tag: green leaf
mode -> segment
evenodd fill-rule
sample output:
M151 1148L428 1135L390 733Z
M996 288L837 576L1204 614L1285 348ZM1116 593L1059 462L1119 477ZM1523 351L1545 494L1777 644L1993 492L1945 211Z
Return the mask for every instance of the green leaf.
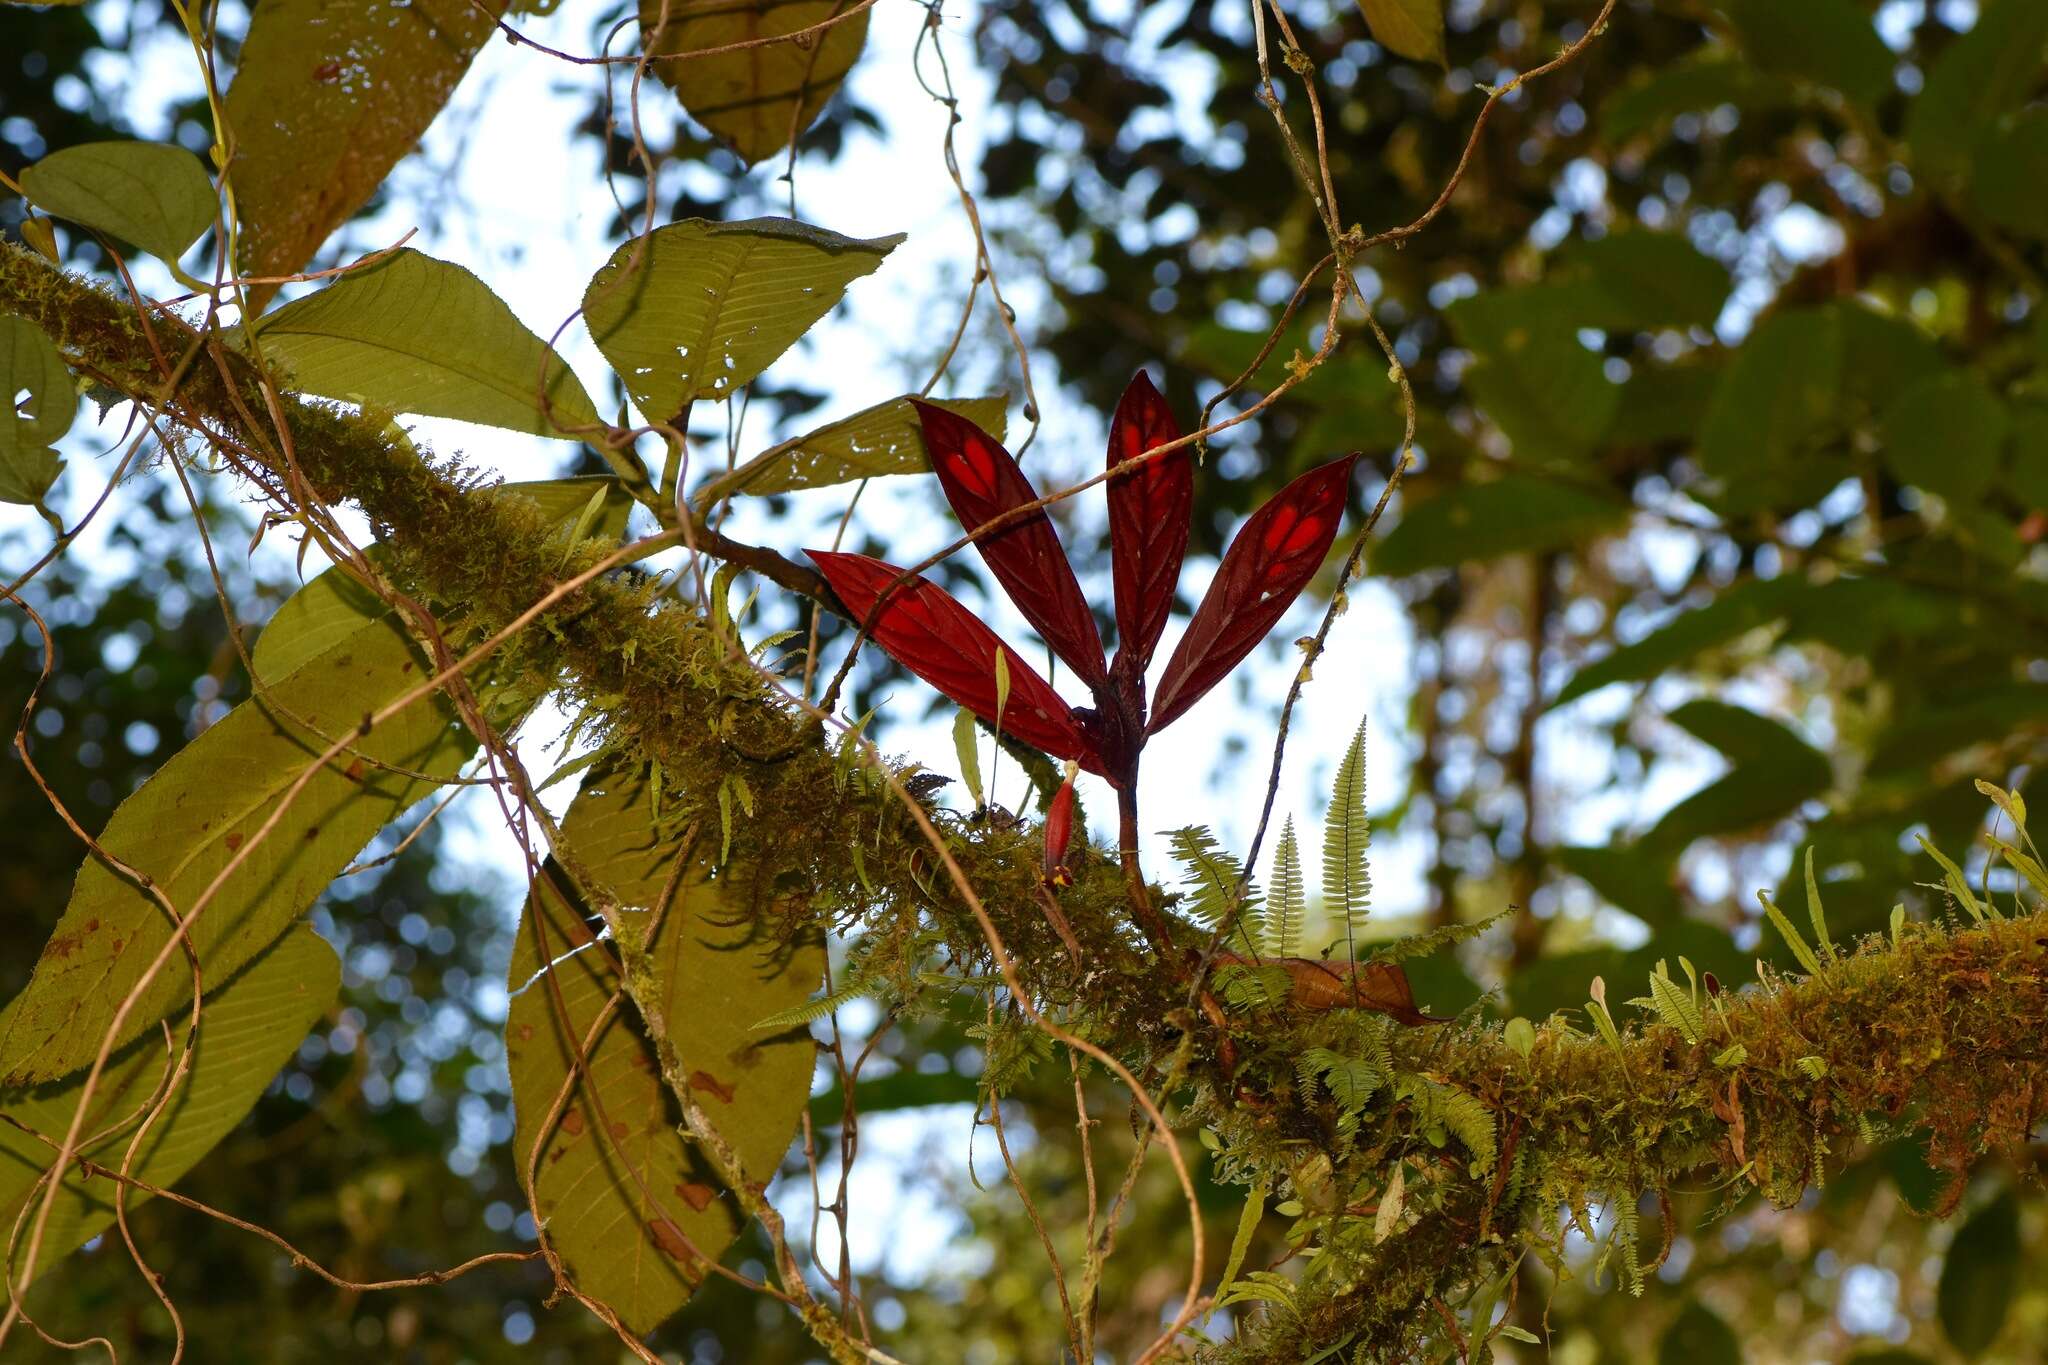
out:
M2005 123L1978 145L1972 166L1971 187L1978 208L1992 222L2026 236L2048 239L2048 198L2041 191L2048 178L2048 109L2028 109Z
M1245 877L1243 865L1236 856L1220 848L1209 830L1199 827L1190 827L1170 832L1171 850L1183 869L1184 896L1178 911L1196 922L1212 929L1221 923L1241 882L1244 886L1243 901L1237 916L1236 930L1248 945L1256 945L1260 938L1261 899L1255 883Z
M771 44L694 59L655 61L652 69L674 90L690 114L751 165L782 151L815 120L863 49L870 14L863 9L805 40ZM845 0L641 0L639 11L646 51L655 55L691 53L785 35L817 25L849 10Z
M1461 343L1473 351L1476 362L1464 372L1462 382L1511 443L1520 461L1552 464L1577 464L1590 457L1610 428L1620 401L1620 388L1605 377L1602 360L1581 344L1571 312L1602 312L1600 291L1577 286L1537 286L1473 296L1454 305L1447 313Z
M1606 100L1592 130L1611 148L1648 132L1662 133L1677 116L1729 106L1743 113L1766 112L1792 105L1797 101L1789 81L1765 73L1752 61L1736 55L1728 46L1718 44L1699 47L1690 54L1668 64L1648 67L1645 75Z
M1918 176L1943 192L1956 195L1966 192L1979 144L2005 115L2017 111L2039 84L2044 46L2048 46L2048 6L2016 0L1983 6L1974 27L1954 39L1931 65L1923 88L1908 109L1904 130Z
M1267 1184L1262 1181L1251 1188L1242 1209L1224 1267L1212 1297L1220 1301L1231 1287L1243 1265L1253 1237L1264 1214L1269 1191Z
M576 1288L613 1306L634 1333L645 1333L677 1310L708 1271L691 1251L717 1258L742 1229L742 1215L705 1156L677 1130L682 1118L634 1011L622 1003L599 1028L559 1123L541 1129L601 1011L621 988L613 944L596 942L583 914L562 896L560 869L551 863L537 883L515 945L509 978L514 994L506 1028L517 1129L513 1148L523 1182L536 1143L541 1144L533 1191L537 1211ZM814 940L779 946L769 929L777 920L765 874L738 862L712 875L705 857L716 836L650 829L645 781L611 768L589 779L565 818L562 835L578 866L602 885L637 926L661 916L644 950L658 981L678 1063L713 1125L732 1144L749 1180L765 1182L774 1176L806 1102L815 1052L810 1037L799 1029L764 1037L750 1026L773 1011L800 1005L823 978L823 952Z
M1516 1016L1507 1022L1503 1030L1504 1043L1525 1060L1532 1054L1535 1042L1534 1027L1526 1017Z
M1867 111L1875 107L1891 89L1895 58L1878 35L1868 12L1847 0L1721 0L1721 6L1753 61L1764 70L1804 80L1837 90Z
M1445 63L1443 0L1358 0L1359 7L1375 40L1396 54L1413 60Z
M1743 1354L1739 1339L1727 1321L1694 1298L1688 1301L1658 1339L1657 1365L1741 1365Z
M919 422L907 396L878 404L797 438L706 484L692 499L701 507L730 494L764 495L840 484L862 479L924 472L930 468ZM934 404L967 418L999 441L1004 438L1006 397L999 395L984 398L936 400Z
M718 224L694 219L665 226L626 242L593 277L584 296L585 317L594 340L623 381L636 406L650 421L667 422L698 398L722 399L753 379L838 302L849 283L873 272L903 235L860 241L782 218Z
M1344 924L1347 943L1361 930L1367 917L1371 891L1369 856L1371 841L1366 792L1366 722L1362 719L1338 766L1325 822L1323 856L1323 912Z
M1883 457L1887 468L1900 480L1952 499L1973 499L1989 485L1997 471L2009 427L2004 404L1973 371L1953 370L1924 376L1903 391L1885 410Z
M2022 501L2035 508L2048 508L2048 405L2016 404L2011 410L2011 422L2009 438L2010 462L2009 486Z
M1987 916L2000 917L1995 907L1978 901L1970 887L1961 867L1922 834L1916 834L1915 838L1922 849L1941 866L1944 876L1944 884L1952 898L1970 914L1973 921L1980 922Z
M1261 948L1273 956L1286 957L1295 955L1296 936L1305 924L1307 908L1305 878L1291 814L1285 821L1275 851L1271 877L1271 891L1261 934Z
M565 428L598 426L603 423L575 373L470 270L404 248L266 316L256 324L255 338L266 356L282 362L296 390L383 410L457 419L539 435L578 439ZM541 406L543 386L549 412Z
M1602 494L1527 475L1509 475L1491 483L1459 485L1405 509L1400 523L1372 551L1372 567L1383 576L1400 577L1430 569L1491 560L1507 555L1573 547L1627 525L1629 505Z
M313 658L394 614L391 605L337 567L320 573L285 600L259 634L250 655L257 677L273 685ZM591 530L616 542L624 535L632 502L610 475L500 485L495 495L521 497L539 504L544 514L559 525L580 514L595 492L604 492L604 502ZM367 547L365 555L380 566L387 556L380 545Z
M953 728L954 741L964 783L977 810L986 805L978 751L979 734L974 715L964 708L957 712Z
M1650 974L1650 1003L1655 1013L1684 1037L1687 1043L1697 1045L1705 1039L1704 1022L1697 1006L1688 993L1682 990L1661 970Z
M1667 675L1705 651L1740 638L1751 631L1783 620L1792 603L1813 590L1804 579L1785 577L1769 580L1748 580L1724 589L1702 606L1681 612L1637 641L1620 646L1575 674L1550 705L1559 707L1612 683L1647 681Z
M148 1133L129 1168L133 1176L158 1186L172 1186L237 1125L335 998L340 984L340 963L331 947L303 924L290 931L231 980L208 984L190 1072ZM84 1156L118 1171L133 1133L132 1117L161 1082L171 1059L159 1035L139 1038L111 1056L97 1086L84 1130L90 1136L119 1123L114 1132L83 1149ZM113 1185L107 1179L82 1180L74 1167L52 1211L36 1270L40 1272L114 1222ZM54 1157L55 1150L11 1125L0 1124L0 1225L13 1227L26 1202L31 1219L43 1193L32 1186ZM54 1140L63 1139L85 1081L80 1071L66 1079L0 1096L0 1113ZM131 1189L127 1202L131 1209L150 1196Z
M0 502L38 505L53 486L65 465L52 446L70 429L79 401L69 371L54 344L26 318L0 314ZM25 390L28 398L17 407L15 399Z
M1959 1352L1972 1360L1983 1355L2000 1337L2021 1280L2024 1260L2020 1236L2018 1203L2009 1189L1975 1212L1958 1230L1945 1258L1937 1289L1937 1313L1945 1336Z
M1767 917L1801 966L1810 975L1818 978L1822 973L1822 964L1797 929L1772 900L1766 892L1759 890L1758 897Z
M1644 839L1667 849L1679 849L1700 837L1746 829L1778 819L1827 789L1833 778L1827 757L1804 742L1786 726L1739 707L1698 699L1671 712L1669 718L1726 755L1733 766L1728 774L1678 803Z
M1712 328L1721 313L1732 284L1726 267L1697 249L1682 234L1638 229L1614 232L1597 239L1575 239L1559 249L1552 272L1556 278L1583 281L1586 304L1569 319L1576 325L1615 331L1693 327Z
M1814 871L1812 845L1807 845L1804 856L1804 877L1810 923L1813 929L1820 957L1831 966L1837 959L1837 953L1828 931L1822 901Z
M1798 309L1773 314L1760 323L1739 348L1717 388L1698 442L1697 457L1703 473L1719 483L1723 508L1730 514L1770 506L1783 499L1803 467L1807 442L1834 424L1843 370L1842 324L1834 311Z
M383 621L320 654L198 736L117 808L99 840L108 854L149 875L174 906L186 913L279 807L288 789L330 741L421 681L423 660L396 624ZM266 836L222 883L190 930L206 981L223 980L277 939L385 824L460 770L476 743L437 694L392 717L314 774ZM120 1005L171 935L161 906L98 860L88 858L29 985L0 1016L0 1086L52 1079L89 1064ZM131 1011L115 1045L126 1043L190 1002L192 975L183 954L174 951Z
M50 214L70 220L137 246L172 265L214 223L218 205L216 190L200 160L182 147L161 143L110 141L77 145L55 152L21 171L19 179L28 199Z
M225 107L235 135L235 156L229 174L241 223L236 265L245 275L280 276L300 271L332 232L360 209L399 160L413 150L495 28L491 10L466 0L414 0L405 5L335 4L329 0L257 0ZM259 310L276 286L252 286L252 306Z

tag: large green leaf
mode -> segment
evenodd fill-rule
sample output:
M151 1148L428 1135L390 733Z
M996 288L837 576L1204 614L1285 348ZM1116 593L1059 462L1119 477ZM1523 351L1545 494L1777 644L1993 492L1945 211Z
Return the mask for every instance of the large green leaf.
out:
M1886 466L1900 480L1952 499L1972 499L1993 481L2009 427L2004 404L1974 372L1959 369L1928 374L1906 388L1885 411L1883 456Z
M645 50L656 55L686 54L795 33L846 13L844 20L803 40L774 43L709 56L657 61L653 70L673 88L689 113L752 165L783 150L816 119L864 47L869 15L866 9L847 14L848 0L639 0Z
M340 983L340 964L332 948L303 924L263 952L238 975L206 992L190 1073L144 1139L129 1172L153 1185L172 1186L241 1121L314 1023L334 1002ZM90 1135L134 1114L164 1078L170 1057L160 1035L152 1033L116 1052L101 1075L84 1131ZM42 1270L107 1227L114 1220L113 1185L106 1179L83 1180L74 1168L52 1212L36 1271ZM0 1226L11 1227L27 1200L31 1211L42 1201L35 1179L50 1165L55 1150L11 1125L0 1125ZM0 1113L56 1141L64 1137L83 1089L84 1073L0 1097ZM115 1134L84 1149L83 1156L120 1170L133 1125L123 1124ZM149 1197L132 1190L127 1201L131 1208Z
M1869 111L1890 91L1895 58L1878 35L1867 11L1848 0L1720 0L1720 4L1741 40L1745 50L1760 68L1832 88Z
M1701 607L1683 612L1639 640L1621 646L1582 668L1560 691L1552 705L1563 705L1611 683L1644 681L1658 677L1700 653L1783 618L1793 598L1811 590L1802 579L1748 580L1724 590Z
M1982 1356L2001 1334L2023 1275L2024 1266L2017 1199L2009 1189L1971 1215L1957 1231L1942 1267L1937 1292L1937 1312L1944 1334L1958 1351L1972 1359Z
M1569 320L1578 325L1613 330L1632 330L1659 327L1713 327L1732 287L1728 271L1721 263L1705 255L1680 234L1637 229L1611 233L1595 240L1576 240L1559 250L1554 271L1559 278L1584 281L1586 305Z
M1700 837L1747 829L1781 818L1828 788L1833 774L1827 758L1784 725L1741 707L1698 699L1671 712L1669 718L1724 754L1732 765L1730 772L1675 805L1645 838L1645 842L1674 852Z
M1740 1343L1733 1329L1726 1320L1696 1299L1690 1299L1659 1337L1657 1352L1657 1365L1741 1365L1743 1354Z
M850 283L872 272L904 237L856 240L790 220L761 219L725 224L692 219L658 228L621 246L591 280L584 297L585 317L594 340L620 376L640 411L652 421L669 421L697 398L721 399L753 379L837 303Z
M1735 54L1729 46L1717 44L1698 48L1691 54L1664 65L1650 67L1642 77L1607 99L1593 125L1593 132L1611 147L1646 133L1662 131L1674 118L1727 106L1744 113L1769 111L1793 104L1796 96L1790 82L1762 71L1756 64Z
M259 634L250 656L257 676L273 685L313 658L391 616L393 607L345 572L330 567L285 600ZM623 535L632 503L612 476L588 476L501 486L498 496L519 496L536 502L552 521L573 525L598 491L606 494L590 531L617 541ZM381 547L372 545L364 553L379 563L385 557Z
M215 188L199 160L190 152L174 145L131 141L112 141L76 145L51 154L20 172L21 185L30 201L54 216L63 217L135 245L172 264L213 224L218 207Z
M65 464L52 447L68 430L76 414L77 398L69 371L54 344L26 319L0 314L0 502L34 505L40 503L60 475ZM25 390L27 398L18 408L14 399Z
M1633 845L1562 846L1552 853L1559 866L1584 880L1609 903L1653 926L1674 922L1682 912L1682 901L1674 883L1674 867L1662 850Z
M1475 363L1464 372L1463 382L1512 444L1517 459L1525 463L1573 464L1588 460L1611 425L1620 400L1620 389L1605 376L1601 360L1580 343L1570 307L1560 308L1556 288L1542 286L1479 295L1456 303L1448 313L1460 341L1475 354ZM1588 301L1580 311L1596 310L1593 290L1571 290L1574 305L1582 293Z
M1398 55L1420 61L1445 62L1445 38L1444 0L1358 0L1359 7L1375 40Z
M1830 310L1800 309L1773 314L1760 323L1739 348L1715 392L1696 450L1701 469L1721 486L1720 501L1727 512L1745 511L1774 504L1788 481L1799 475L1806 443L1834 422L1842 377L1843 340L1840 319Z
M181 750L117 809L99 839L107 853L146 874L182 914L274 813L290 786L328 744L421 680L423 659L391 622L380 622L310 660L258 698L244 703ZM476 744L437 693L383 723L313 775L271 834L256 844L210 900L190 932L207 982L222 981L278 938L387 822L457 772ZM171 935L162 906L94 858L79 873L67 909L43 950L29 985L0 1016L0 1085L49 1080L90 1064L120 1005ZM126 1018L115 1044L128 1042L190 1001L192 975L182 952L174 952Z
M578 378L541 338L529 331L482 281L462 267L405 248L259 320L254 333L265 355L282 362L296 390L385 410L459 419L540 435L576 439L567 428L599 426L601 420Z
M2048 109L2034 108L2018 114L1981 141L1975 153L1971 181L1977 207L1994 223L2030 237L2048 238L2048 196L2042 189L2048 182Z
M1490 483L1459 486L1405 510L1400 523L1372 550L1371 565L1378 574L1400 576L1470 561L1486 561L1510 554L1563 548L1624 527L1629 514L1629 506L1614 499L1560 483L1521 475L1513 475Z
M1878 311L1860 301L1843 300L1828 306L1840 329L1842 352L1841 386L1844 394L1862 399L1873 411L1881 411L1906 387L1945 364L1940 347L1926 331L1908 317Z
M1945 192L1960 195L1967 191L1977 146L2005 115L2017 111L2035 90L2041 78L2044 48L2048 48L2048 6L2029 0L2002 0L1983 6L1973 28L1956 38L1938 57L1927 74L1925 85L1908 110L1904 130L1920 176Z
M633 1331L645 1333L680 1307L708 1271L691 1253L717 1258L744 1226L735 1202L700 1151L679 1134L680 1115L632 1008L622 1002L600 1029L559 1124L540 1130L594 1021L621 986L612 947L594 943L587 919L562 896L553 865L537 881L512 955L507 1045L517 1124L513 1158L523 1181L536 1141L543 1143L533 1197L552 1244L578 1288L613 1306ZM698 836L651 827L649 796L642 779L609 768L588 780L564 820L563 837L577 864L609 890L637 923L662 915L648 953L662 982L671 1042L706 1114L735 1149L750 1179L765 1182L775 1173L806 1102L816 1049L806 1031L760 1034L753 1023L806 1001L823 977L823 956L816 944L777 945L768 876L745 866L708 867L720 844L715 830Z
M861 479L922 472L930 469L920 425L907 396L880 403L806 434L771 460L757 461L709 482L695 497L701 505L731 493L760 495L835 485ZM1006 397L935 400L935 404L969 419L1000 442L1004 437Z
M332 232L361 208L399 159L411 152L491 34L504 0L257 0L225 105L234 137L234 156L229 171L240 221L237 266L246 274L272 276L297 273ZM276 292L273 285L253 289L257 306Z
M2031 403L2014 405L2008 441L2010 465L2009 483L2014 493L2031 509L2048 509L2048 405Z

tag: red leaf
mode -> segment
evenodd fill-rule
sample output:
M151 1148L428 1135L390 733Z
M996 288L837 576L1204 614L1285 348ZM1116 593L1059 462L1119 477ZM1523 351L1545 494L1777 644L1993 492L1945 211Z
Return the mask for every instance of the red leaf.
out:
M1092 689L1106 684L1107 670L1098 630L1049 518L1042 509L1019 522L974 542L975 547L1019 610L1050 646ZM1015 508L1037 501L1038 495L1011 455L970 421L944 409L912 399L920 418L927 452L949 502L964 527L972 531Z
M1156 733L1184 712L1237 665L1265 637L1321 565L1342 519L1355 454L1326 464L1294 480L1249 518L1225 553L1216 576L1167 665L1155 696L1147 733Z
M1056 757L1079 760L1092 771L1102 771L1069 707L1020 655L941 588L915 576L898 587L869 626L869 634L885 651L943 694L995 725L997 720L996 651L1005 651L1011 687L1000 721L1002 730ZM903 570L863 555L812 550L806 551L850 613L865 622L885 590L902 576Z
M1108 502L1119 647L1113 672L1140 695L1143 676L1167 621L1189 537L1193 489L1191 452L1184 448L1108 481ZM1111 424L1107 461L1112 467L1181 437L1171 409L1142 370L1128 385Z

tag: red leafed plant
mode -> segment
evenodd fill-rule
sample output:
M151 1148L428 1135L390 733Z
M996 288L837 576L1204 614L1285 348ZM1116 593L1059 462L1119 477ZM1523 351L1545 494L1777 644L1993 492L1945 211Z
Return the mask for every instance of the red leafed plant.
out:
M1342 517L1355 455L1332 461L1297 478L1255 512L1235 536L1147 706L1144 677L1167 620L1188 540L1193 491L1192 457L1181 447L1107 480L1118 652L1109 663L1087 603L1046 511L1037 509L974 541L984 561L1024 617L1091 691L1094 706L1070 707L1013 649L943 589L882 561L856 554L808 550L839 599L888 653L952 700L1025 742L1098 773L1127 794L1135 787L1140 753L1147 739L1179 717L1248 655L1282 616L1322 563ZM916 403L927 449L947 498L963 525L976 529L1038 501L1038 494L1010 454L971 422L938 406ZM1107 459L1113 469L1182 435L1163 398L1142 371L1128 385L1112 422ZM1003 653L1011 687L998 717L997 650Z

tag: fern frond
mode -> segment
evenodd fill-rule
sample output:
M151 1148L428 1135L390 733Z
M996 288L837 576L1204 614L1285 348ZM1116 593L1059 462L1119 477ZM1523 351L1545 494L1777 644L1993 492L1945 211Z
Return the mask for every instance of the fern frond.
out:
M791 1028L805 1026L822 1019L854 1000L873 993L886 983L875 979L850 976L845 985L822 997L765 1017L752 1025L753 1032L776 1032Z
M1294 935L1306 916L1306 887L1295 829L1290 815L1283 825L1283 830L1275 851L1271 880L1271 891L1261 935L1265 950L1271 955L1285 957L1292 955Z
M1221 848L1207 827L1191 826L1170 833L1172 852L1184 869L1182 884L1186 892L1181 908L1191 918L1211 930L1221 923L1241 882L1244 886L1243 903L1237 919L1237 930L1248 948L1256 953L1261 915L1260 897L1255 885L1246 876L1240 859Z
M1660 961L1650 977L1650 997L1630 1001L1653 1010L1664 1022L1676 1030L1690 1044L1698 1045L1705 1037L1704 1020L1698 1006L1689 994L1676 986Z
M1366 801L1365 743L1366 723L1363 719L1339 765L1326 818L1323 853L1325 910L1342 921L1348 945L1354 945L1352 958L1355 962L1355 936L1366 917L1370 900L1369 852L1370 830Z
M1305 1092L1312 1090L1311 1080L1320 1080L1337 1104L1349 1110L1361 1109L1389 1078L1388 1073L1369 1059L1344 1055L1326 1047L1314 1047L1305 1051L1297 1061L1297 1075L1305 1078L1303 1088Z

